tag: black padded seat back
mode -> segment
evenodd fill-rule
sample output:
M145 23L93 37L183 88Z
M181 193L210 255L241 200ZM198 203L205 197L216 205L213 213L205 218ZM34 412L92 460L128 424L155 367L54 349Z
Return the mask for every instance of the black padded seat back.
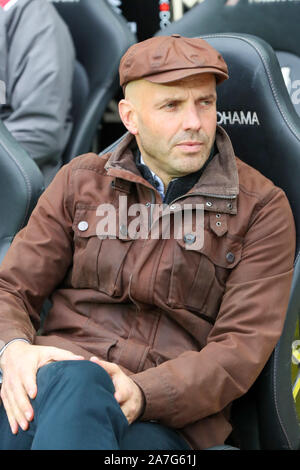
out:
M5 255L14 237L20 229L25 226L32 211L40 195L44 189L44 182L43 177L39 169L35 163L11 135L2 122L0 120L0 199L1 203L0 212L0 263Z
M248 35L219 34L213 35L201 36L221 52L229 67L230 78L218 87L218 122L228 133L232 141L236 154L244 161L257 169L285 191L288 197L294 214L297 230L297 250L300 245L300 202L299 179L295 176L300 174L300 119L291 103L281 72L276 55L270 46L259 38Z
M161 30L157 34L167 35L178 33L184 36L193 37L206 34L230 32L251 34L260 37L270 44L277 54L280 64L284 71L291 98L297 112L300 116L300 30L299 26L300 10L300 0L278 1L236 0L205 0L190 10L179 20L172 23L167 27Z
M232 33L200 36L221 52L228 65L230 78L218 87L218 122L228 132L237 156L250 165L254 167L284 190L292 207L296 225L297 243L294 278L283 334L264 370L250 392L235 404L233 414L240 432L238 444L243 448L280 449L300 449L300 430L292 395L291 374L291 346L294 336L297 318L300 313L300 195L299 187L300 171L300 120L290 100L275 52L266 42L254 36L233 34Z
M131 32L125 20L114 12L105 0L79 0L75 2L54 2L54 5L69 28L75 47L77 63L74 76L73 97L74 104L73 109L74 127L63 158L64 162L68 162L77 155L88 152L91 148L92 141L107 105L110 100L117 92L119 88L118 70L120 59L130 45L137 41Z
M80 62L79 63L76 59L75 63L75 67L73 79L72 90L72 106L71 113L74 123L79 122L81 116L84 112L90 91L89 80L86 71Z

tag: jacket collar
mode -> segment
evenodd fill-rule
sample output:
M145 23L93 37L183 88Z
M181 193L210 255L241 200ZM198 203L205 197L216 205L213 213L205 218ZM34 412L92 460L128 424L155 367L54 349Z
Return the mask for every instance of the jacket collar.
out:
M239 192L239 181L236 160L233 148L229 137L223 128L217 125L216 136L216 146L218 151L212 160L205 169L201 177L190 192L195 192L208 195L212 195L215 197L235 198Z

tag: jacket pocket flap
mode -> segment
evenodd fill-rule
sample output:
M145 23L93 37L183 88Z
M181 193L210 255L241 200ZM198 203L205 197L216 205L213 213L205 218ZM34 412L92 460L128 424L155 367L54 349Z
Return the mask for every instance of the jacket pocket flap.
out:
M103 215L97 212L98 206L92 207L81 207L79 206L76 211L72 227L75 235L75 237L86 238L96 236L100 239L119 239L125 241L130 241L131 239L128 234L127 227L119 221L119 216L118 211L114 211L112 210Z
M98 235L97 234L97 225L99 221L99 217L96 214L97 207L83 208L78 207L76 211L72 227L76 237L82 237L86 238Z
M196 251L204 255L211 260L213 264L221 267L230 269L236 266L239 262L241 258L242 248L242 240L231 236L227 234L221 237L217 236L209 230L204 229L203 239L194 240L191 234L187 238L187 233L183 239L177 239L177 243L184 249L191 251Z

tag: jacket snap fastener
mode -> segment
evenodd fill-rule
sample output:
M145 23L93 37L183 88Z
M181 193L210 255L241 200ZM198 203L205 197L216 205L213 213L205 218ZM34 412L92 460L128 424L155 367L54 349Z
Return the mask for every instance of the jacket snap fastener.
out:
M216 224L216 226L220 226L223 224L219 221L217 221Z
M184 239L185 243L189 244L193 244L195 242L196 236L193 234L186 234L185 236L184 234Z
M216 216L216 218L220 218L221 216L221 214L217 213Z
M206 204L206 206L210 207L214 204L210 201L207 201Z
M228 203L227 206L230 210L233 208L233 207L232 203Z
M170 210L175 210L176 208L176 204L172 204L170 207Z
M81 231L85 231L87 230L89 225L87 221L80 221L78 224L78 229Z
M144 205L147 207L148 207L152 204L149 202L148 202Z
M226 259L228 262L229 263L233 263L235 259L235 255L231 252L228 252L226 255Z

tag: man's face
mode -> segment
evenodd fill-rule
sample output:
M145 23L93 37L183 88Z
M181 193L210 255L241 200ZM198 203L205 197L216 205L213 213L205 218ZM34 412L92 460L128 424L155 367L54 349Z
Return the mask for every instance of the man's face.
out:
M179 177L199 170L204 164L208 158L215 138L216 126L216 84L214 74L207 73L165 85L153 83L143 80L133 82L127 86L125 101L129 101L131 105L129 129L135 136L142 155L145 162L163 181L167 185L172 178Z

